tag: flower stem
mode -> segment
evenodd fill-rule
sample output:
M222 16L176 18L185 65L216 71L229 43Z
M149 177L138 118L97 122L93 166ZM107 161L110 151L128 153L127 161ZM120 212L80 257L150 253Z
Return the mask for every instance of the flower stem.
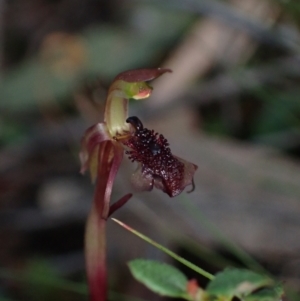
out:
M88 283L91 301L107 301L107 282L106 259L106 221L99 215L95 205L93 205L92 209L88 218L86 229L85 242L86 272L87 270Z

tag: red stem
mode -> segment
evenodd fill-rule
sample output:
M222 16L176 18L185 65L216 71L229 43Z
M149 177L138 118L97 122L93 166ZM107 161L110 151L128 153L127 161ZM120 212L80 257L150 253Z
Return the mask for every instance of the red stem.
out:
M88 219L86 229L85 242L85 246L86 266L90 296L90 301L106 301L107 295L107 281L106 258L106 221L99 216L94 203Z

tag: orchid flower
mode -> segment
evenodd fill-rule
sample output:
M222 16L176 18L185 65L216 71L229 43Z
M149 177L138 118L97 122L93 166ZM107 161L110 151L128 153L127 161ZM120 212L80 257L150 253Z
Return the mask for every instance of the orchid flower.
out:
M150 96L152 89L147 82L154 79L171 70L158 68L159 69L140 69L123 72L116 77L109 89L104 114L104 122L92 126L85 132L82 142L80 156L82 174L89 169L92 181L97 185L92 208L87 221L85 237L85 247L86 265L91 301L106 301L106 268L105 247L106 243L105 234L106 220L112 213L123 205L131 198L132 194L127 194L110 206L110 200L113 184L124 154L127 154L132 162L137 162L138 166L132 177L133 186L139 191L151 190L155 187L173 197L181 193L187 185L192 185L192 191L194 187L193 177L197 166L173 155L164 136L144 127L141 121L136 116L128 117L128 99L140 100Z

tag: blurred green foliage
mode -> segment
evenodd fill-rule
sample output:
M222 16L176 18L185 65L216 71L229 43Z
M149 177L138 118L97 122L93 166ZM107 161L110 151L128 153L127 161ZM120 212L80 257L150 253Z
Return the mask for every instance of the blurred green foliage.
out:
M52 57L57 54L50 53L50 64L39 55L27 60L3 76L0 86L0 110L26 111L35 109L39 106L53 101L66 99L86 78L97 77L103 78L108 82L112 80L115 75L127 69L156 65L170 45L175 42L190 24L193 19L189 14L171 10L163 12L153 6L147 6L137 5L133 11L129 11L128 18L142 23L143 27L134 27L134 24L128 24L122 28L112 25L103 25L90 27L74 37L79 42L75 46L81 47L82 62L75 62L81 66L74 66L75 72L64 73L65 70L53 70L53 66L60 58ZM68 49L61 49L67 52L58 54L66 57L70 54Z

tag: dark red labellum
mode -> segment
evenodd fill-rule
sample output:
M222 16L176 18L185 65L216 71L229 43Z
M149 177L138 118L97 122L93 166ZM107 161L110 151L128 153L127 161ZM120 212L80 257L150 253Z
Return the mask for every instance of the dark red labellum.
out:
M135 130L134 134L126 141L122 143L128 147L126 153L132 162L136 161L142 164L142 175L146 178L152 180L152 187L153 185L167 193L171 197L178 195L184 188L183 184L184 172L184 164L172 155L167 139L164 138L164 136L146 128L144 128L142 122L136 117L128 117L127 122L131 123Z

